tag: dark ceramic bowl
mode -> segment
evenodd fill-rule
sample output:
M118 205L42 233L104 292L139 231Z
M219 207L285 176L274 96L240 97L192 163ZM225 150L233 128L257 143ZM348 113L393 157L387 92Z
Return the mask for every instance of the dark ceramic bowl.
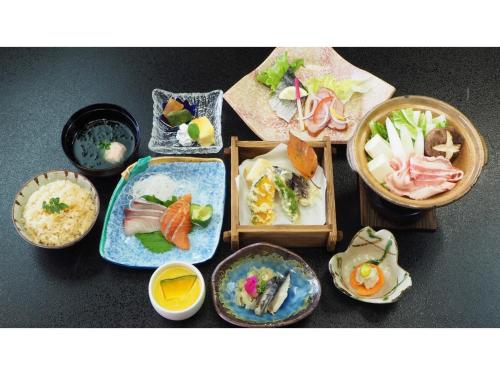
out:
M131 114L122 107L112 104L100 103L102 104L94 104L83 108L73 114L63 128L61 139L63 149L66 155L71 162L86 175L98 177L105 177L115 175L121 173L127 165L131 164L137 157L140 140L140 133L139 124ZM119 122L128 127L134 136L134 148L129 157L113 167L104 169L94 169L88 168L80 164L75 157L73 150L73 145L77 132L86 126L91 122L99 119L104 119Z
M225 320L232 324L243 327L281 327L296 323L311 314L318 305L321 294L321 288L320 283L316 275L309 265L299 256L281 247L266 243L256 243L243 248L234 253L219 264L212 275L212 294L217 313ZM287 297L280 308L274 315L267 312L261 316L257 316L253 311L237 305L235 301L235 288L238 281L245 277L252 267L268 267L279 273L284 274L290 270L291 282Z

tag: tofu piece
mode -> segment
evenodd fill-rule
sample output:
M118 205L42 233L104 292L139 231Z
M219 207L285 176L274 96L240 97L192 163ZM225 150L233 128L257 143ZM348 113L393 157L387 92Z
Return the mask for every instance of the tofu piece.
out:
M365 145L365 150L372 159L376 159L378 156L383 155L389 160L392 158L393 154L390 146L388 142L383 139L379 134L377 134L369 140Z
M378 182L383 183L385 182L385 177L389 174L393 172L393 170L390 165L389 161L385 155L379 155L368 163L368 169L377 180Z

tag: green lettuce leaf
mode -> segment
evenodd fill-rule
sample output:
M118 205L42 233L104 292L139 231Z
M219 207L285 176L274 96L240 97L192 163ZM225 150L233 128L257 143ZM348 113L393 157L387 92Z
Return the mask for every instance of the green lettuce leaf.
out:
M306 81L306 85L307 91L311 93L315 93L322 87L332 90L339 99L344 103L350 100L351 96L355 93L365 93L369 91L369 87L366 83L366 80L357 80L351 79L341 80L337 80L330 75L326 75L321 77L315 77L311 78Z
M285 50L284 54L276 58L274 65L267 69L258 73L256 77L257 81L267 86L274 92L285 74L290 68L294 73L299 67L304 66L304 59L299 59L295 60L290 64L288 60L288 55Z

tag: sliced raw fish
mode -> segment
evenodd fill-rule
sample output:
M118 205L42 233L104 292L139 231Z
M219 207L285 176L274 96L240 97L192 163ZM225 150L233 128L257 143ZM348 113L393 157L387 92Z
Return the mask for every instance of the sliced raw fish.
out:
M192 230L192 225L190 215L191 194L186 194L179 199L167 208L160 221L160 228L165 238L179 248L184 250L188 250L190 246L188 234Z
M134 235L138 233L149 233L161 230L160 229L160 221L158 217L154 216L134 216L130 217L125 216L123 223L124 227L124 231L127 236Z
M156 203L151 202L146 200L142 198L132 199L131 205L130 205L132 209L139 209L158 210L164 212L166 208L163 205Z
M159 220L163 214L164 211L147 209L142 209L126 208L125 207L124 212L125 217L139 217L146 216L157 217L158 219Z

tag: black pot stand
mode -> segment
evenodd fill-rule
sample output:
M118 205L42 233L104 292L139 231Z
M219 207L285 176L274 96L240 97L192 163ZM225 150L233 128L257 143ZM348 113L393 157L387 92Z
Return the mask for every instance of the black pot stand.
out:
M373 228L420 230L429 231L435 231L437 228L437 220L435 208L424 210L411 209L399 206L385 200L378 195L372 190L358 177L358 184L360 195L360 218L362 226L369 226Z

